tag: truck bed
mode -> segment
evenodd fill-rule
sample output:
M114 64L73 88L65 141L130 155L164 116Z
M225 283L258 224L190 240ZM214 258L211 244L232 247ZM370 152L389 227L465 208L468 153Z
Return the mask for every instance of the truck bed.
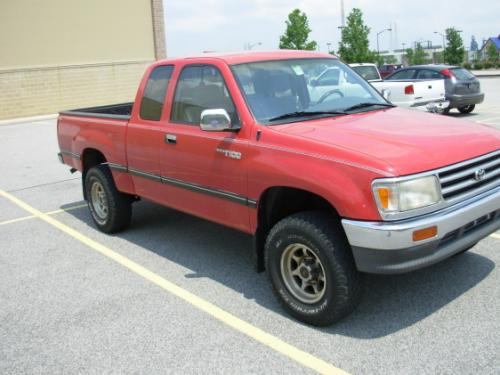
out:
M77 109L60 112L60 115L69 116L90 117L105 118L120 119L129 120L130 118L133 102L125 103L93 107Z

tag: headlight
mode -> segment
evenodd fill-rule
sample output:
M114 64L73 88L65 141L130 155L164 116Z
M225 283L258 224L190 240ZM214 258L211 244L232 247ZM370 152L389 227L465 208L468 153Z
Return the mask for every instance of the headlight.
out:
M397 178L375 180L372 185L373 191L377 205L381 214L384 219L395 216L401 213L430 206L440 202L442 199L439 182L436 176L429 176L411 179L404 179L400 180Z

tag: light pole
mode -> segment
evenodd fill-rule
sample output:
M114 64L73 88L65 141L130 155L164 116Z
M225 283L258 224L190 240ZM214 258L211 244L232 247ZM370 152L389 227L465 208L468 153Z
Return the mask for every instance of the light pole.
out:
M442 40L443 46L442 44L443 54L443 64L445 64L445 35L439 32L435 31L434 30L434 34L438 34L442 36Z
M406 43L402 43L402 53L401 64L404 64L405 54L405 47Z
M253 43L249 42L245 44L245 46L247 50L252 50L253 47L262 45L262 43L260 42Z
M387 28L377 33L377 55L378 59L377 63L380 64L380 60L379 43L379 35L385 32L386 31L392 31L392 29L391 28Z
M330 48L332 43L330 42L325 43L327 44L328 53L330 54L331 52L331 48Z

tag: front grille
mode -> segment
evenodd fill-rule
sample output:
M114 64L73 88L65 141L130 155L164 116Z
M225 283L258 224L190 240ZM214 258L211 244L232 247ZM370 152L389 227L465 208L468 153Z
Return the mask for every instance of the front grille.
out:
M451 201L468 196L478 194L484 190L500 184L500 152L497 152L467 161L447 168L439 172L438 175L440 181L443 198L447 201Z

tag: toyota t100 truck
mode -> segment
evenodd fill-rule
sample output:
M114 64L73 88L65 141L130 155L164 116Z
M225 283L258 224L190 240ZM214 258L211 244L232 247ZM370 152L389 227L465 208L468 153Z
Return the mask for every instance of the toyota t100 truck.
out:
M500 227L500 131L492 127L441 116L395 107L350 68L331 55L304 51L281 51L213 55L157 61L148 68L140 85L134 102L61 112L58 119L58 137L61 161L82 174L83 192L96 227L108 234L125 229L130 224L133 202L145 199L251 234L254 239L255 265L258 271L267 270L276 296L286 310L296 318L313 325L330 325L351 312L359 299L361 273L392 274L412 271L435 263L467 250ZM327 69L338 69L342 82L320 96L314 96L314 78Z

